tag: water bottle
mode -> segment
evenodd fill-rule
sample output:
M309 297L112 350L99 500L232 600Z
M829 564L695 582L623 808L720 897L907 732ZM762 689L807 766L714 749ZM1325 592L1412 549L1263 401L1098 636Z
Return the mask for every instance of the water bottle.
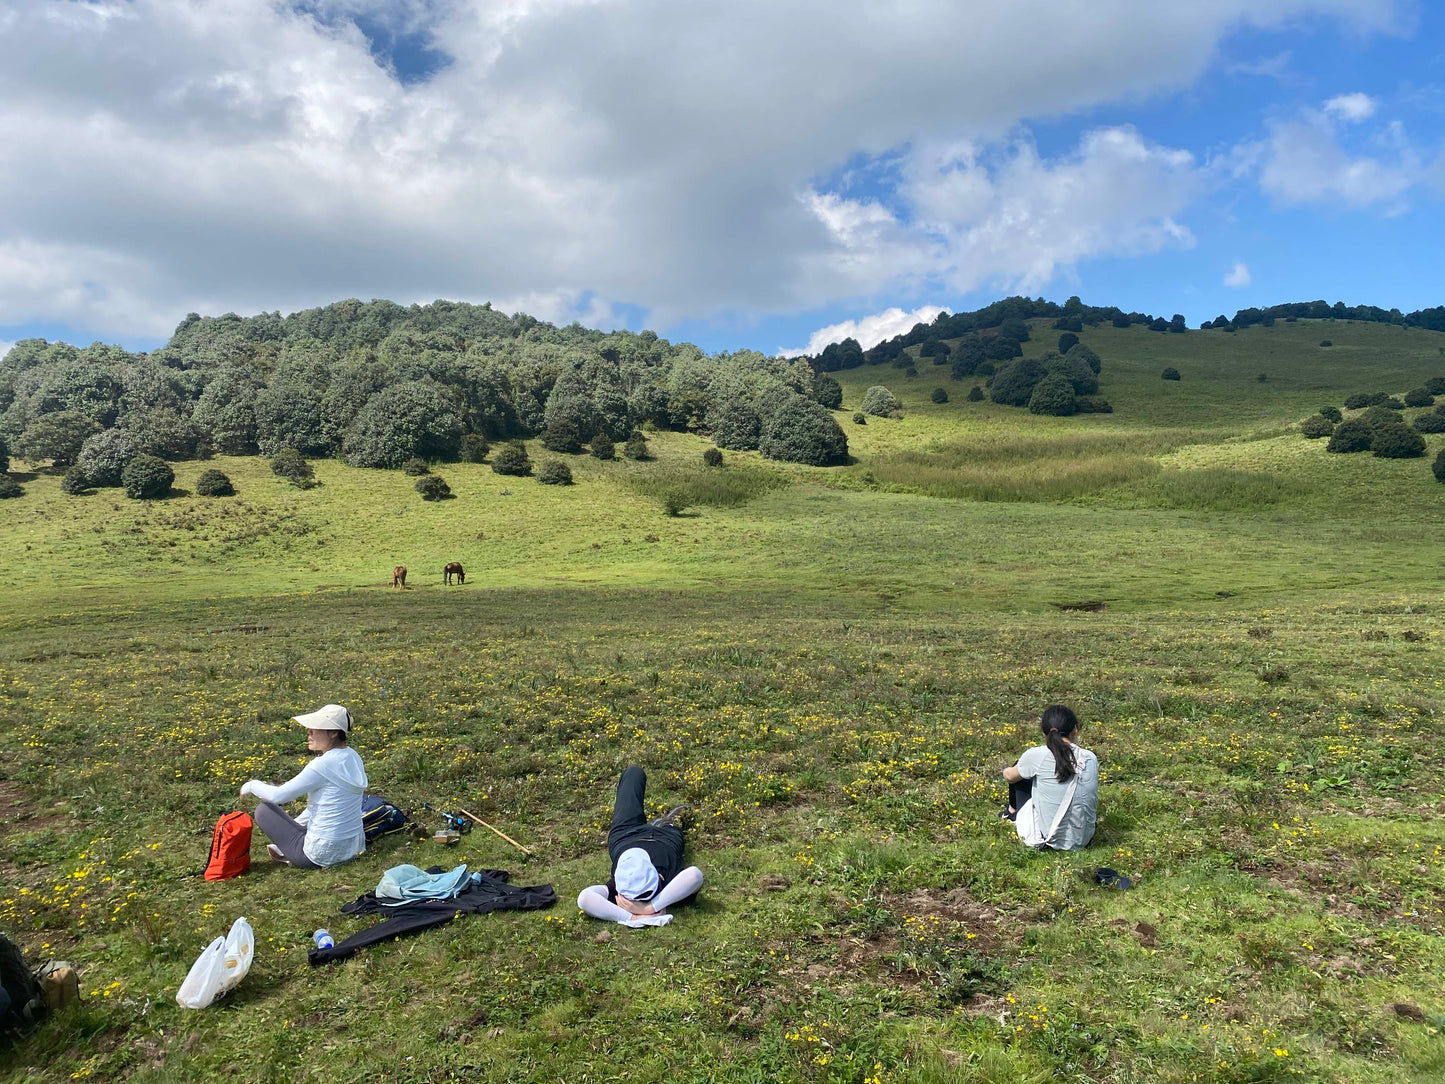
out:
M329 949L334 947L335 943L331 934L326 928L322 928L315 931L313 938L314 943L318 949Z

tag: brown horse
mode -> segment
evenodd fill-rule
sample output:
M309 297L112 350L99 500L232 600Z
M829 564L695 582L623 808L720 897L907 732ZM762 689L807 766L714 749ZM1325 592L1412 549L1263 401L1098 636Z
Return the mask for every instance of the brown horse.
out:
M392 586L397 587L404 588L407 574L407 570L405 566L396 566L393 573Z
M455 562L450 562L444 566L444 583L449 584L452 582L452 577L455 576L458 584L465 584L465 573L462 564Z

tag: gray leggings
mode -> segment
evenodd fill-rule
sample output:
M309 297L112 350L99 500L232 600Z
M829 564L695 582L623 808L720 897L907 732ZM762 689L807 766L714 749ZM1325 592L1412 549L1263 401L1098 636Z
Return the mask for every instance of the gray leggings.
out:
M299 868L316 869L320 867L306 856L304 849L306 827L295 821L277 804L267 801L258 803L255 819L255 823L268 838L276 845L291 864Z

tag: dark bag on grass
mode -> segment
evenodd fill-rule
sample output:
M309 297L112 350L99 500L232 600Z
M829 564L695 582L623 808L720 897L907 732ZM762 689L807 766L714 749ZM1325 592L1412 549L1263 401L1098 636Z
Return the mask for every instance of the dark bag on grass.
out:
M222 815L214 829L212 846L204 874L206 880L213 881L233 878L248 871L250 867L250 852L253 822L247 813L238 811Z
M362 802L362 820L366 841L370 843L384 836L405 830L409 823L409 819L403 811L378 795L364 795Z
M0 935L0 985L8 996L8 1001L0 1012L0 1033L22 1028L33 1022L43 1011L43 1001L40 997L40 988L25 962L23 954L19 947L7 937Z

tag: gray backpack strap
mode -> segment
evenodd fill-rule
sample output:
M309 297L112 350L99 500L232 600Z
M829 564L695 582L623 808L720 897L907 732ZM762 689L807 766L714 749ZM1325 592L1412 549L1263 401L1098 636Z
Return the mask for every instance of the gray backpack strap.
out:
M1058 830L1064 817L1069 809L1077 787L1079 775L1077 769L1061 804L1051 826L1043 841L1043 846L1051 846L1051 842Z

